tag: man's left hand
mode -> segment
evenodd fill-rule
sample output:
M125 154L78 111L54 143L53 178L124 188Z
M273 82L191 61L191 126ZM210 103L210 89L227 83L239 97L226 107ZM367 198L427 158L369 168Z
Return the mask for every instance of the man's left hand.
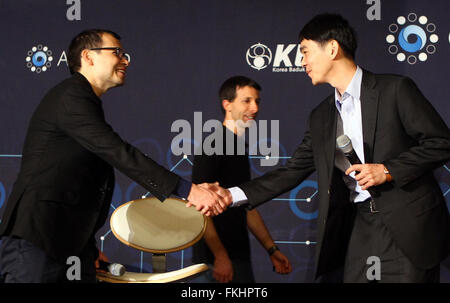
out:
M352 172L360 172L356 173L355 178L356 180L363 190L367 190L368 188L382 184L386 182L387 180L386 174L384 172L384 164L356 164L349 167L345 173L348 175Z
M288 259L282 252L278 250L270 256L275 271L280 274L287 274L291 272L292 271L292 267Z

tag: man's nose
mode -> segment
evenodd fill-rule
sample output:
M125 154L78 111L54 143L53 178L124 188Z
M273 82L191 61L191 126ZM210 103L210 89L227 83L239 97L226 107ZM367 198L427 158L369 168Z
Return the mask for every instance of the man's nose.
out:
M259 105L256 101L252 101L254 102L251 102L250 109L251 112L253 113L257 113L259 110Z
M301 58L301 66L304 67L306 66L305 58L303 55Z

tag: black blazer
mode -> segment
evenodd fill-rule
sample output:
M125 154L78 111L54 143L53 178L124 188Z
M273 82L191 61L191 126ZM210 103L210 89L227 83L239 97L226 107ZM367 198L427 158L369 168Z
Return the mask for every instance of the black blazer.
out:
M410 260L418 267L427 269L436 265L450 253L450 224L449 213L441 191L433 175L432 171L450 159L450 132L444 121L409 78L395 75L376 75L364 70L361 88L361 103L364 150L366 163L384 163L393 177L393 182L377 186L375 200L381 216L397 245ZM336 142L337 111L333 94L327 98L312 111L309 118L308 127L303 140L286 165L240 186L247 196L251 207L255 207L295 187L316 170L318 174L319 211L315 269L318 276L343 264L354 218L354 207L349 201L349 192L342 181L342 174L338 172L334 165Z
M89 245L93 248L95 232L106 222L114 185L114 167L147 189L162 202L172 193L180 178L161 166L119 137L105 120L101 101L94 93L87 79L79 73L75 73L71 78L65 80L49 91L38 106L31 119L25 141L20 172L8 201L0 228L0 235L17 235L44 249L48 255L65 263L68 256L77 256Z

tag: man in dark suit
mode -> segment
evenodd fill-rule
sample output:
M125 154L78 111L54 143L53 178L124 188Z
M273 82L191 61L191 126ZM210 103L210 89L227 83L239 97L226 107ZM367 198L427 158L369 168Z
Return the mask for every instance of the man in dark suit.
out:
M302 63L313 84L327 83L335 88L335 93L327 98L314 109L310 115L304 139L285 166L270 172L261 177L229 190L235 205L246 203L253 208L295 187L316 170L318 175L319 210L316 255L316 278L343 267L344 282L439 282L439 262L448 256L450 248L450 223L448 210L444 198L432 171L450 159L450 133L448 127L410 78L396 75L376 74L363 70L355 64L354 59L357 44L354 32L345 19L338 15L324 14L313 18L300 32L300 45L303 56ZM345 133L352 141L354 150L363 164L351 165L340 150L336 148L336 138ZM227 192L217 187L217 192Z
M1 273L6 282L66 282L67 261L70 256L77 256L81 262L81 281L95 281L95 270L94 263L98 255L94 237L97 230L104 224L107 217L114 185L113 166L148 190L162 202L172 194L185 198L200 211L205 214L220 214L229 202L200 185L193 185L161 166L119 137L105 120L100 96L110 89L124 84L129 58L123 50L118 34L105 30L87 30L76 36L71 43L68 56L69 66L72 76L51 89L43 99L32 116L25 141L20 171L7 204L0 228L3 243L0 252Z

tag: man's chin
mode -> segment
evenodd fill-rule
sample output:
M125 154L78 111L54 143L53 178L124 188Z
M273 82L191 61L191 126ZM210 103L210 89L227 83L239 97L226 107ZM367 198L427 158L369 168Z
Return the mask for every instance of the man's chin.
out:
M312 84L315 86L322 84L326 83L324 81L320 81L311 79Z
M126 79L126 74L119 72L115 75L116 81L117 82L119 86L124 84L124 83Z
M242 120L238 120L236 121L236 125L241 128L248 128L252 126L256 123L256 121L252 119L246 119Z
M125 82L125 78L122 78L118 80L114 83L116 84L115 87L123 86L124 85L126 81Z

